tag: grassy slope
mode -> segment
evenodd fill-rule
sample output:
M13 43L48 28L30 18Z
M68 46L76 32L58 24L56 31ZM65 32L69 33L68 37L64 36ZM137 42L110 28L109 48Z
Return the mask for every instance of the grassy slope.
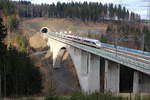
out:
M21 29L27 33L30 32L30 33L37 32L41 29L40 28L45 26L49 28L50 28L51 31L68 31L70 30L74 32L77 30L90 30L88 29L92 30L105 31L107 26L107 24L103 23L92 23L94 22L83 23L83 22L79 20L64 19L48 18L50 19L46 18L35 18L33 19L26 19L22 21L20 29Z

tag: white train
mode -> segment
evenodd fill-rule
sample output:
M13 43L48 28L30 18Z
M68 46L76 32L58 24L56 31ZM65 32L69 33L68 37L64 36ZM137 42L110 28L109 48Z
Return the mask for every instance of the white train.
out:
M78 42L84 44L98 48L102 47L101 46L101 42L95 39L91 39L77 36L64 34L63 32L55 32L55 35L60 36L67 39ZM49 29L46 27L42 27L44 28L41 28L40 32L43 33L49 33Z
M75 41L88 45L93 46L99 48L101 47L101 42L95 39L91 39L77 36L71 35L64 35L62 36L68 39L72 39L71 40Z

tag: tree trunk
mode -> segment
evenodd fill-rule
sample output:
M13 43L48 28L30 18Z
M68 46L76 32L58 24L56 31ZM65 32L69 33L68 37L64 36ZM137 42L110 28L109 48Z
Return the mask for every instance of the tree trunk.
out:
M2 96L1 89L1 73L0 75L0 100Z

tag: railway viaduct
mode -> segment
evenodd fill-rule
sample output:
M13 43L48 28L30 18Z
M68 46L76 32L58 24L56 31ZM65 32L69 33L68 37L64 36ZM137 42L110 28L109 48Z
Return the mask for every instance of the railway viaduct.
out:
M110 91L113 93L127 92L138 93L150 93L150 59L148 58L143 58L143 56L126 54L127 53L122 54L111 52L104 49L99 49L85 45L69 40L60 37L55 35L51 35L54 34L49 32L50 33L43 33L42 36L48 40L47 44L50 48L50 50L53 54L53 67L56 68L60 68L61 66L61 60L64 53L66 50L70 55L72 60L75 67L76 73L78 77L79 83L82 91L90 93L92 92L99 91ZM147 59L145 63L145 60L142 59Z

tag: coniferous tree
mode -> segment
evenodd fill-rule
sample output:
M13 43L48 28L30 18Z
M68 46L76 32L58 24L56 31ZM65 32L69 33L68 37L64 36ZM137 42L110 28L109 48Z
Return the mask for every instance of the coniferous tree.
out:
M84 3L77 2L63 3L57 2L57 4L43 4L39 5L31 4L31 2L25 2L22 1L18 2L14 2L14 4L18 12L21 17L44 17L61 18L76 18L80 19L84 21L89 21L87 20L96 21L94 22L102 20L109 18L109 20L114 20L114 17L118 17L119 21L121 19L129 20L129 16L130 14L132 20L136 18L136 14L132 12L131 15L129 12L124 6L123 8L120 4L118 7L116 5L110 4L109 5L107 4L98 3L90 2L82 2Z
M38 93L40 92L42 87L41 80L41 76L38 68L35 67L32 63L27 53L23 51L19 51L14 47L10 45L8 49L6 45L4 45L3 41L5 37L7 32L6 33L6 28L4 27L2 23L2 19L0 19L0 83L0 90L2 94L0 95L5 96L16 96L29 95L33 94Z

